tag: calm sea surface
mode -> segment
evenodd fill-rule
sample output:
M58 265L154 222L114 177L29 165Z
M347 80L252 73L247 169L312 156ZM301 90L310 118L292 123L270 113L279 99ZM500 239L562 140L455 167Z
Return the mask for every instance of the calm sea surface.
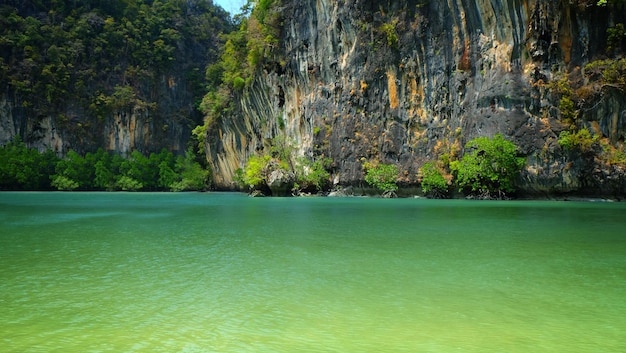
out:
M556 202L338 198L249 198L241 194L219 193L0 193L0 352L460 352L626 352L626 203Z

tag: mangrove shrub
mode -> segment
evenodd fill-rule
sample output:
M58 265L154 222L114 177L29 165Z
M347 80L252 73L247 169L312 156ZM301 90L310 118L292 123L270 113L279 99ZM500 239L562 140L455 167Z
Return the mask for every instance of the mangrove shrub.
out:
M443 175L443 174L437 166L436 162L427 162L420 168L422 192L425 194L435 198L443 198L447 196L448 192L448 181Z
M511 142L504 139L502 135L498 134L492 138L480 137L469 141L465 147L467 152L460 160L451 162L450 168L455 176L456 184L464 190L484 198L503 197L508 193L514 192L514 181L525 164L525 159L518 156L517 147Z
M383 193L384 196L391 196L396 192L398 188L397 184L398 170L397 166L390 164L377 164L366 162L364 166L366 173L365 180L370 186L374 187Z

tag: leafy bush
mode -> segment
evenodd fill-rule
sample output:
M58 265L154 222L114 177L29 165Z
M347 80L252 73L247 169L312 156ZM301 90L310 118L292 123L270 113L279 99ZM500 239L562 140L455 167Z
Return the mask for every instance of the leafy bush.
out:
M427 162L420 168L421 178L421 184L422 190L425 194L430 195L438 198L445 197L448 191L448 182L445 178L440 170L436 166L435 162Z
M623 23L619 23L614 26L607 29L607 52L611 52L615 50L618 51L621 49L623 49L626 44L626 29Z
M43 190L53 188L59 190L169 190L175 191L206 189L210 181L210 174L195 159L195 154L190 150L183 156L176 157L169 151L165 150L145 156L137 151L132 152L130 158L125 159L116 154L112 154L101 149L94 153L89 152L82 156L71 149L64 159L60 159L51 151L40 153L34 149L30 149L17 137L14 142L8 143L4 148L0 147L0 188L23 190Z
M622 58L620 59L613 59L599 60L588 63L584 68L584 76L590 81L595 81L604 84L610 84L622 89L626 89L626 58Z
M582 152L586 152L590 151L593 144L597 141L597 137L591 135L590 131L586 127L575 132L566 131L562 131L559 135L558 144L566 150L577 150Z
M399 189L397 185L398 170L397 166L390 164L374 164L367 162L363 165L366 171L365 180L368 184L383 192L384 195L390 195Z
M243 175L242 177L244 185L252 189L257 188L265 184L267 175L266 174L268 164L271 160L271 156L267 155L262 156L251 156L248 161L244 169Z
M179 176L175 182L169 184L169 188L173 191L180 191L203 190L207 187L209 176L209 172L203 168L199 163L194 160L194 155L190 149L183 158L183 156L179 156L176 161L175 169L178 173L173 174Z
M575 107L574 103L571 98L572 97L567 96L563 96L559 102L559 111L563 120L571 124L575 123L577 113Z
M626 151L623 143L618 144L618 146L614 146L609 143L608 139L603 139L599 141L602 148L602 156L603 160L612 165L618 165L623 167L626 166Z
M147 87L158 86L159 77L171 76L175 72L186 80L184 96L190 95L197 99L205 93L205 79L197 73L203 71L205 63L215 60L216 52L201 48L212 48L223 42L217 35L232 31L233 23L226 12L209 1L165 1L118 0L112 1L3 1L0 6L0 74L4 89L17 97L26 111L23 116L58 116L62 111L75 110L84 111L89 122L106 117L114 109L126 109L133 105L158 108L161 112L170 111L167 100L155 101L158 91ZM185 113L194 114L193 110L185 108Z
M24 142L19 137L15 137L12 142L7 143L3 148L0 148L0 189L31 190L49 189L51 180L50 175L54 173L55 167L59 159L53 152L49 150L43 153L39 153L36 149L28 148Z
M56 175L54 176L53 176L51 185L57 189L57 190L66 191L71 191L76 189L79 187L79 183L66 177L67 176L60 175Z
M392 22L381 24L380 31L382 32L386 35L387 43L391 48L397 48L399 40L398 35L396 29L398 22L397 18L391 21Z
M128 176L124 175L120 176L116 184L116 186L119 190L128 191L137 191L143 188L143 184L140 182Z
M296 181L299 190L310 190L308 189L322 190L327 183L329 182L330 174L326 169L331 165L332 161L330 158L323 158L312 161L305 157L302 157L297 160L295 167Z
M504 139L502 135L498 134L492 138L480 137L469 141L466 146L467 153L459 160L451 162L451 169L455 175L455 179L458 186L473 193L479 193L481 197L503 196L507 193L514 191L514 181L525 162L524 158L517 156L517 147L511 142Z

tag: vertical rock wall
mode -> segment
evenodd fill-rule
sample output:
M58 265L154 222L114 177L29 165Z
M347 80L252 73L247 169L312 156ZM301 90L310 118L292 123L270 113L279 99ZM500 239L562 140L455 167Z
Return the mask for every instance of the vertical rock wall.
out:
M326 155L334 160L335 181L347 186L363 180L362 162L366 160L397 164L402 172L401 181L409 185L417 183L418 170L425 161L432 160L443 153L460 154L465 143L472 138L500 133L517 144L528 157L529 165L523 176L522 188L529 192L567 192L581 188L579 181L569 182L559 158L540 158L541 153L558 154L557 136L563 128L556 108L543 84L558 74L570 71L604 52L606 28L617 21L624 21L624 13L601 13L597 8L573 5L568 1L531 0L361 1L306 0L284 2L283 50L286 64L281 69L268 65L241 97L239 112L213 129L207 147L217 186L230 189L236 168L242 168L249 156L267 148L269 139L281 134L294 141L299 155ZM624 136L625 107L623 92L585 113L585 120L599 122L602 133L616 141Z
M143 97L159 97L158 102L149 105L139 100L109 112L105 116L98 118L73 102L66 102L61 106L54 110L54 114L36 114L22 107L18 98L9 93L0 94L0 145L12 140L15 135L22 136L28 145L41 151L50 149L63 156L69 149L82 153L96 150L101 147L106 150L126 155L136 150L146 153L165 149L183 154L191 136L191 131L200 119L199 114L193 105L193 98L184 83L184 79L179 76L170 76L167 80L163 79L162 85L146 88Z

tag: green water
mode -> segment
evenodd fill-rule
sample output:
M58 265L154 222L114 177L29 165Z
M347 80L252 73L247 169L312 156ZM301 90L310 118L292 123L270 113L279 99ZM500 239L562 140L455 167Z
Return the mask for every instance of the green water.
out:
M579 202L486 202L459 200L328 198L276 198L254 199L238 194L198 193L0 193L0 352L626 352L626 204Z

